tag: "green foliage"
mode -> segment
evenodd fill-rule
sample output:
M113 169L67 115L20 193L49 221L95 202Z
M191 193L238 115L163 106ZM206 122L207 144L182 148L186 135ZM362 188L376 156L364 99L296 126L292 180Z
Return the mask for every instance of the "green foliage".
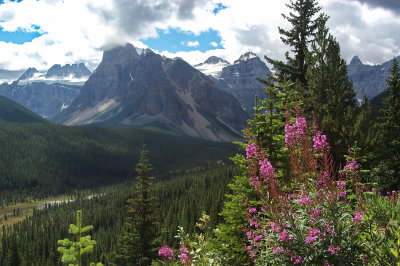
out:
M91 239L91 235L83 236L81 235L92 230L93 226L82 226L83 222L82 211L78 210L76 213L76 224L70 224L68 232L74 235L75 241L70 240L66 238L62 240L58 240L58 250L62 255L61 262L68 263L72 266L79 266L83 265L83 256L93 252L94 246L96 243L96 241ZM103 266L99 262L96 266Z
M0 96L0 121L3 122L12 122L17 123L15 122L24 123L48 123L48 121L24 107L3 96Z
M117 261L123 265L150 265L152 260L155 258L155 251L158 246L157 240L158 232L157 211L158 213L157 199L155 196L152 182L153 178L149 176L149 172L152 170L147 157L147 151L142 147L138 164L136 166L136 171L138 175L136 178L134 195L133 199L128 200L128 218L125 224L125 228L121 238L119 248L121 251L117 256Z
M383 101L384 108L381 111L382 115L381 117L381 123L377 126L379 130L377 142L376 159L378 162L377 166L372 170L373 178L383 185L384 190L391 190L399 188L400 164L400 69L397 60L394 59L387 82L389 87L387 91L387 95Z
M0 202L7 204L18 201L23 201L29 197L36 199L61 194L71 193L78 189L93 188L123 182L130 176L133 164L132 158L138 158L140 148L142 144L146 144L156 169L155 174L161 178L169 177L171 173L180 174L185 170L197 167L204 167L215 164L219 160L224 161L228 157L236 153L237 149L232 143L220 143L158 131L126 128L70 127L47 124L20 124L0 123ZM182 147L192 147L189 149L182 149Z
M306 61L306 56L308 52L308 44L312 39L317 26L316 25L316 21L314 17L321 9L316 0L291 0L287 7L291 10L288 15L282 15L291 24L291 28L287 30L279 27L279 34L280 32L282 42L290 47L293 55L292 57L288 51L286 54L287 63L278 60L274 60L268 57L264 57L270 63L279 71L280 81L283 81L283 77L288 77L293 82L300 82L304 88L306 84L306 80L305 76L307 71L308 65Z

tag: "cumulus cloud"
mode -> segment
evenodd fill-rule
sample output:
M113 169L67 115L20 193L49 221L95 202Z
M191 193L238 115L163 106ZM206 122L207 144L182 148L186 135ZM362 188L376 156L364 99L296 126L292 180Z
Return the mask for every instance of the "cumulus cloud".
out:
M30 67L45 69L56 63L62 64L80 62L90 63L92 69L100 62L103 50L128 42L141 48L147 47L139 40L157 36L157 28L166 31L175 28L198 35L210 29L217 31L221 39L218 43L210 42L213 49L203 52L196 51L171 53L163 51L164 55L172 57L179 56L193 64L204 61L208 56L215 55L232 62L248 51L254 52L260 56L267 55L274 58L283 60L287 48L281 43L278 26L287 28L291 26L282 18L281 13L287 13L286 1L278 0L192 0L172 0L168 1L152 0L81 0L47 1L25 0L21 2L6 2L0 6L0 25L4 30L13 31L20 29L28 31L37 30L36 24L44 34L28 43L20 44L0 42L0 68L14 70ZM364 62L380 63L400 54L400 36L396 33L400 25L400 20L393 11L399 10L400 1L380 0L320 0L324 12L330 16L329 25L332 33L341 44L344 57L348 60L357 53ZM185 43L197 47L197 42ZM217 6L225 7L215 12Z
M351 1L356 1L365 4L370 5L376 7L381 7L385 9L393 10L397 12L400 12L400 1L396 0L353 0Z

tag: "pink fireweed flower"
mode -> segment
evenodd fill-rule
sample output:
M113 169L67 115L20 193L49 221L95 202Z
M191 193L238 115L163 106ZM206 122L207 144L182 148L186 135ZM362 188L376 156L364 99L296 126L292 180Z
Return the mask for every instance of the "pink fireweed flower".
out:
M277 224L273 222L272 222L268 225L270 225L272 231L276 233L279 233L281 231L281 227Z
M338 195L339 197L344 198L346 197L347 193L346 191L341 191L343 192L339 192Z
M286 124L285 127L285 142L287 146L288 147L292 147L298 141L306 134L306 130L307 124L306 119L303 117L297 117L295 123L293 124Z
M344 169L345 170L352 172L354 172L359 169L359 166L356 161L348 161L345 166Z
M321 210L317 208L316 207L310 215L310 218L317 219L321 218L320 217Z
M256 208L251 208L247 211L251 214L257 213L257 212Z
M165 245L159 249L158 254L164 262L168 260L170 261L174 259L174 255L173 250L167 245Z
M352 222L359 223L364 221L364 217L363 216L364 212L362 211L355 211L353 215L355 216L352 218Z
M251 185L256 189L260 189L261 187L261 182L259 178L260 177L254 176L252 177L250 177Z
M334 255L340 251L342 249L339 247L334 247L333 245L329 245L331 246L328 246L328 252L332 255Z
M249 159L255 157L257 154L257 148L255 144L256 143L252 143L246 146L246 158Z
M321 233L321 231L319 229L315 228L310 228L308 232L307 236L305 240L305 244L310 244L316 241L317 241L317 237L319 237Z
M184 247L182 245L179 250L181 254L180 253L179 257L184 264L188 264L189 260L188 250Z
M252 239L253 238L253 234L252 231L247 231L249 232L245 232L247 233L245 234L248 239Z
M269 160L265 158L265 159L259 161L261 177L263 177L264 181L268 183L273 179L275 178L275 172L273 167Z
M258 235L254 237L254 241L257 242L263 239L265 237L262 235Z
M321 131L317 131L315 135L313 137L313 145L314 153L322 153L326 152L329 148L329 144L328 144L326 135L323 135Z
M258 222L254 220L250 220L250 226L255 228L258 229L259 227L259 226Z
M341 189L345 189L346 188L346 184L344 180L339 180L337 184L337 187Z
M290 239L286 229L284 229L280 235L278 237L278 241L283 242Z
M301 264L303 263L303 259L302 257L298 255L295 255L291 257L291 261L295 264Z
M304 197L301 197L296 201L302 205L311 204L313 203L311 199L307 196L302 196Z
M278 254L284 251L284 248L281 246L279 246L275 248L274 249L272 253L273 254Z

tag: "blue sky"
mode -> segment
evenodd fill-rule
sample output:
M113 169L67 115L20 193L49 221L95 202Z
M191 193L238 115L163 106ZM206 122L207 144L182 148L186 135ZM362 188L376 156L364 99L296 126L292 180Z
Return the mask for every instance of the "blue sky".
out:
M197 35L192 32L183 31L175 28L170 29L166 30L157 29L157 37L140 40L149 47L153 49L157 50L161 52L166 51L173 53L181 51L197 51L204 52L208 50L218 49L223 48L220 43L221 39L218 32L214 30L209 30L201 33Z
M40 28L40 27L34 25L32 28L32 31L28 31L20 29L15 31L4 31L2 27L0 27L0 41L3 41L9 43L22 44L27 42L31 42L34 39L43 35L44 33L39 32Z

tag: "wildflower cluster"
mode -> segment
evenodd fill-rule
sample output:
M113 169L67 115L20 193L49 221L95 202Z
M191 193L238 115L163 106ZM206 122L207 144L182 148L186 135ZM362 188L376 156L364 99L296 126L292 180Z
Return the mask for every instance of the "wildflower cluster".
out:
M349 174L335 174L331 157L329 144L326 137L321 131L317 131L312 135L308 132L306 118L298 116L293 124L288 123L285 128L285 139L290 155L292 172L295 172L293 185L289 191L282 189L277 182L274 168L261 148L252 141L246 148L246 157L250 181L254 189L259 192L262 209L255 206L249 206L246 216L248 220L248 228L244 231L248 242L246 249L251 259L257 264L281 264L285 265L312 264L327 265L345 263L352 261L361 262L364 257L363 251L355 245L354 239L358 239L360 232L359 227L364 222L363 215L363 206L359 201L350 206L348 197L351 192L347 190L346 182L351 182L351 178L357 175L359 167L355 161L349 161L344 169Z

